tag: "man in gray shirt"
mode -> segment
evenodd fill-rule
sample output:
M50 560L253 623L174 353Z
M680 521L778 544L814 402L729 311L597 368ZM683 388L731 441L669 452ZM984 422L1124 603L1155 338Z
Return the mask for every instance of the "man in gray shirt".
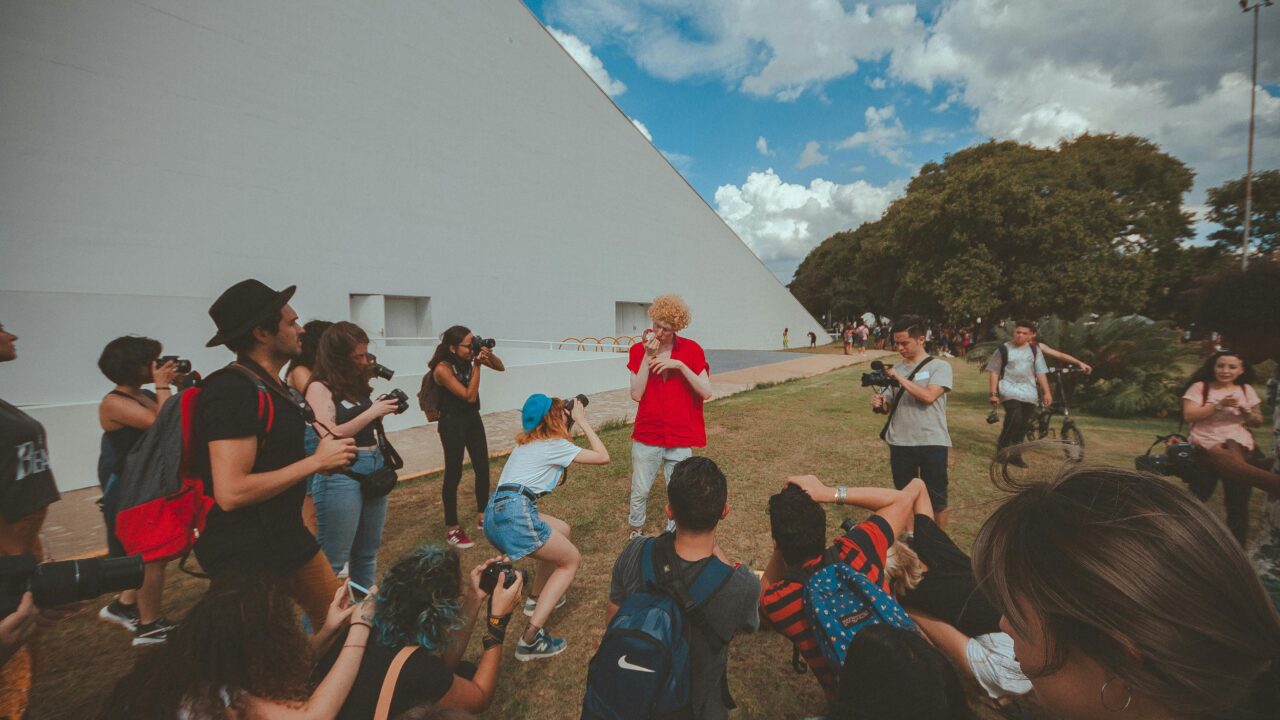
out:
M952 387L952 368L943 359L930 357L925 350L926 325L921 318L909 316L899 319L893 326L891 335L894 347L903 357L904 363L885 370L900 386L872 396L872 410L890 415L882 438L889 444L891 469L895 487L902 489L917 476L924 481L936 513L935 523L945 529L947 517L948 449L951 445L946 418L946 394Z
M1005 411L1004 422L997 444L998 450L1023 442L1027 436L1029 423L1034 419L1038 400L1042 399L1045 407L1052 406L1053 400L1047 378L1047 367L1044 356L1035 343L1037 329L1034 321L1018 320L1011 341L1003 344L990 358L985 368L989 374L990 400L992 405L1002 404ZM1026 467L1020 456L1009 460L1012 465Z

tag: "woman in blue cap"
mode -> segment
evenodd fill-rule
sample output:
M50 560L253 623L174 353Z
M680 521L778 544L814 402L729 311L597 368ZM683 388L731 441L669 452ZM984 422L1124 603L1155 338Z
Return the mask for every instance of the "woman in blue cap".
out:
M570 541L570 527L565 521L538 512L536 499L551 492L563 478L565 469L571 464L603 465L610 461L609 453L586 419L584 404L535 393L527 399L522 410L522 432L516 436L516 445L505 465L497 487L485 510L484 531L490 542L514 561L531 555L538 563L534 582L523 612L532 617L516 648L516 660L524 661L556 655L566 648L566 640L549 636L543 628L553 610L563 604L565 592L574 579L581 560L580 552ZM582 428L591 448L585 449L571 442L573 424Z

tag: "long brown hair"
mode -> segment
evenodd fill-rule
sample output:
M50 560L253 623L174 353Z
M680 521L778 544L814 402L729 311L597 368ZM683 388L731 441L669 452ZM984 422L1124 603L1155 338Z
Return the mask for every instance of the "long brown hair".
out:
M274 701L304 701L309 695L313 660L309 643L299 625L296 607L278 580L261 576L216 581L179 623L164 646L139 659L133 671L120 680L98 718L105 720L145 718L174 718L182 707L194 718L225 716L224 690L230 694L234 706L238 691Z
M1018 633L1027 634L1039 618L1049 660L1037 676L1052 674L1063 666L1070 652L1082 653L1138 693L1192 718L1253 718L1275 710L1280 678L1280 618L1244 554L1223 523L1187 493L1154 476L1112 468L1076 466L1048 482L1017 481L1002 472L1000 484L1015 493L989 517L976 538L973 554L975 573L984 591Z
M550 409L538 425L531 431L519 433L516 437L517 445L523 445L533 442L554 439L572 440L572 434L568 426L564 410L564 400L560 398L553 398Z
M318 344L310 382L321 382L330 390L335 399L342 399L351 402L358 402L368 397L372 390L367 372L353 363L350 357L359 344L368 344L370 338L358 325L341 320L325 330Z

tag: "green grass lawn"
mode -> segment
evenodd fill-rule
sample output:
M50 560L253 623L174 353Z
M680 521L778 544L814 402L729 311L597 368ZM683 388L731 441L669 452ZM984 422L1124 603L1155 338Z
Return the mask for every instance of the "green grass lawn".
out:
M703 452L718 462L730 480L730 513L719 529L720 544L738 561L762 570L772 550L765 502L789 474L815 474L829 483L891 487L887 449L877 437L883 418L868 411L868 390L858 387L861 366L742 393L706 406L708 446ZM539 503L540 510L568 521L585 560L565 606L552 617L548 630L568 638L568 650L555 658L527 663L512 660L513 641L509 641L496 701L486 715L495 718L578 718L587 664L602 633L611 565L624 543L630 481L629 428L612 427L601 434L614 460L609 466L572 469L569 482ZM87 614L57 626L43 638L43 665L31 718L88 718L99 708L113 681L131 667L135 653L128 634ZM985 424L988 409L986 377L973 365L951 358L957 386L947 399L953 447L950 459L951 534L962 547L969 547L978 528L1001 497L988 480L989 461L999 427ZM822 713L824 704L815 679L790 670L790 644L774 632L737 637L731 648L729 678L738 705L737 718L800 718ZM444 539L438 474L403 484L392 494L380 562L382 570L415 545ZM1156 435L1173 431L1176 420L1116 420L1084 416L1077 419L1085 437L1087 462L1132 468L1133 457L1142 453ZM174 570L166 590L167 614L178 619L206 585ZM649 530L657 531L666 497L659 482L650 500ZM466 568L495 553L479 534L476 547L463 553ZM833 535L844 518L859 512L829 506L828 525ZM1033 457L1030 472L1052 474L1056 459ZM472 507L469 475L464 477L459 507ZM523 631L525 617L517 612L508 637ZM480 632L476 633L467 657L478 657ZM504 460L496 460L493 481L495 487ZM1221 513L1221 499L1209 501ZM1255 494L1255 516L1261 495Z

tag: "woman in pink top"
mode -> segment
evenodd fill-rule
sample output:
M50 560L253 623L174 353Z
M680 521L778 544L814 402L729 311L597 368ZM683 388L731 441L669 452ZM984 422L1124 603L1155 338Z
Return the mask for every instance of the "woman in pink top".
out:
M1254 374L1252 367L1239 356L1229 351L1217 351L1194 374L1182 397L1183 417L1190 425L1189 441L1200 448L1214 448L1229 440L1234 440L1256 455L1258 451L1250 429L1263 423L1261 399L1253 388ZM1222 477L1224 501L1227 514L1227 523L1235 537L1243 546L1248 532L1248 509L1252 486ZM1188 479L1191 492L1203 501L1211 496L1220 478L1205 468L1198 466L1196 474Z

